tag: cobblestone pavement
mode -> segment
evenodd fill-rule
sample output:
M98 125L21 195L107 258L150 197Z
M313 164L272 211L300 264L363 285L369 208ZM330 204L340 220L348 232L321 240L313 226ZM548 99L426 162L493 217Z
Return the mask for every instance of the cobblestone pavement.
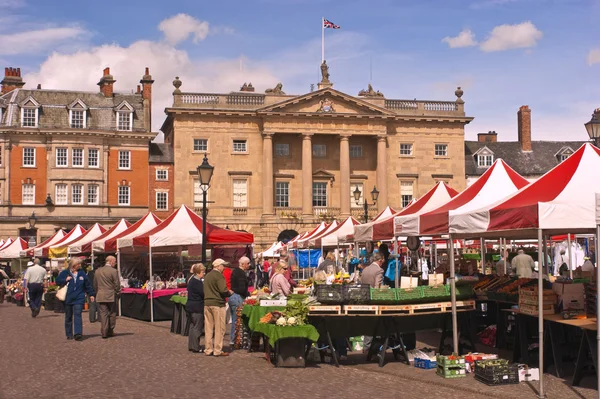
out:
M100 336L98 323L90 324L84 314L84 338L83 342L67 341L64 336L63 315L44 311L35 319L31 319L29 309L6 303L0 306L0 340L2 373L0 377L0 399L39 398L178 398L195 396L206 398L334 398L407 398L442 397L446 399L463 398L536 398L534 390L526 384L501 387L488 387L475 381L470 377L456 380L442 380L432 371L426 371L391 362L381 369L375 364L366 364L361 356L355 353L340 369L327 365L318 365L304 369L292 369L272 368L259 354L236 350L229 358L216 358L187 352L187 337L172 335L166 327L125 319L118 319L115 337L103 341ZM572 389L561 380L548 376L548 398L578 398L596 397L597 393L594 389Z

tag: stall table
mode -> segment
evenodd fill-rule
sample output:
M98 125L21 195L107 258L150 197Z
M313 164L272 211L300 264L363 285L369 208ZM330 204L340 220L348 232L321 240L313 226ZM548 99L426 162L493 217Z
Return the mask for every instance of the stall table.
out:
M181 296L177 294L171 297L170 300L174 304L173 309L173 313L171 325L171 332L176 334L180 334L184 336L189 336L189 321L188 314L186 308L187 300L187 296Z
M171 320L173 313L173 308L174 304L170 301L170 297L187 289L183 288L156 290L150 292L146 289L124 288L121 291L121 315L127 317L145 321L151 321L150 306L150 301L152 297L154 309L154 321L164 321Z

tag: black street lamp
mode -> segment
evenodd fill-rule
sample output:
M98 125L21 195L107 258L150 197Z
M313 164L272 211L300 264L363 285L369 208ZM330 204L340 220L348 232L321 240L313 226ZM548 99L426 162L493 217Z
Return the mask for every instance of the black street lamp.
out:
M589 136L594 142L595 146L599 146L600 130L600 108L597 108L592 115L592 119L588 122L584 124L585 127Z
M206 245L207 235L206 228L207 206L207 192L210 187L210 183L215 168L208 163L208 159L206 153L205 153L203 161L201 165L197 167L197 171L201 190L203 194L202 223L202 261L205 265L206 261Z
M368 204L366 198L365 198L363 202L365 223L368 223L369 219L368 212L368 206L370 205L374 205L376 204L378 199L379 193L375 186L371 192L372 204ZM353 192L353 193L356 204L359 206L362 193L359 189L358 184Z
M34 228L37 221L37 216L36 218L35 212L32 212L31 216L29 216L28 220L29 224L29 228L32 229Z

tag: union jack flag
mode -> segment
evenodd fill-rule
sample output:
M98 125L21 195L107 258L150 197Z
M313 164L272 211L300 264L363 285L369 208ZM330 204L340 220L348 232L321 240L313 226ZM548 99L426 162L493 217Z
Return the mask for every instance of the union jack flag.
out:
M324 28L339 29L340 29L340 26L335 24L332 22L326 19L323 20Z

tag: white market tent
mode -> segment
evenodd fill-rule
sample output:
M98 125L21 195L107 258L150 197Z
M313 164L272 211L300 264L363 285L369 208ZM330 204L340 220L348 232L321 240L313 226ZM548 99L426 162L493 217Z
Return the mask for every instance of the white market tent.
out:
M19 258L22 251L26 250L28 248L28 244L20 237L13 241L9 239L11 242L8 246L4 246L0 251L0 259L12 259Z
M321 231L312 235L312 236L297 241L298 248L313 248L316 246L311 243L318 239L324 235L328 234L338 226L338 222L334 220L331 224L326 225L326 227Z
M141 219L120 233L104 241L104 252L111 253L115 253L122 247L131 246L132 239L137 236L149 231L161 223L161 220L151 212L150 212Z
M293 248L298 248L299 244L303 241L315 236L325 229L328 225L324 222L321 222L316 228L309 232L305 233L301 236L296 239L291 240L293 241L288 242L288 248L292 247Z
M128 221L123 218L118 223L113 226L103 234L97 237L90 243L84 244L82 247L82 252L91 252L93 257L94 253L105 253L105 243L109 240L116 237L130 227L132 225Z
M49 248L49 254L50 258L63 258L67 257L70 253L80 253L80 247L77 247L78 244L82 242L86 243L89 238L94 238L102 234L105 230L100 224L96 223L89 229L82 234L78 236L71 237L71 239L62 242ZM71 246L77 250L75 252L71 251Z
M279 257L279 253L280 251L284 246L285 245L281 242L274 242L269 248L261 253L258 254L259 258L260 257L266 258Z
M12 244L13 240L12 238L8 238L6 241L2 240L3 241L4 241L0 247L0 251L1 251L6 248L11 244Z
M91 244L95 240L107 231L104 227L97 223L91 228L83 235L77 239L68 244L68 253L71 254L85 253L90 252L89 248L90 246L86 244Z
M64 238L66 234L64 230L58 230L55 234L43 242L34 247L21 252L20 256L23 257L30 256L28 257L37 256L42 256L43 249L55 244Z
M87 231L78 223L72 230L61 239L54 243L45 247L46 248L36 249L34 253L38 256L54 258L57 256L53 256L53 248L57 247L61 247L65 244L68 243L84 234Z
M373 222L386 219L393 215L397 213L398 212L389 206L385 206L387 207L382 211L372 220ZM407 207L412 204L413 200L411 200L411 201L407 206Z
M323 234L322 236L310 239L310 245L316 247L331 247L336 246L348 235L354 233L354 227L360 223L352 217L348 217L344 222L339 224L333 229L326 234Z

